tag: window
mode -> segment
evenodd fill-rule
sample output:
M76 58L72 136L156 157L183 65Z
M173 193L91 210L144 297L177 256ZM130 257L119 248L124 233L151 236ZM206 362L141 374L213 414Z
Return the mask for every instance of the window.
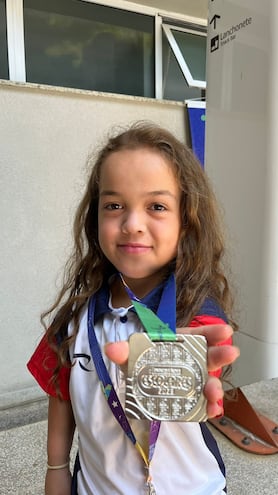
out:
M8 61L7 48L7 35L6 12L6 3L4 0L0 0L0 78L5 79L9 79Z
M205 79L206 51L206 37L205 33L201 32L200 33L164 23L162 26L163 30L162 48L163 52L163 96L165 99L182 100L200 98L204 96L204 91L206 86Z
M26 65L26 81L102 91L132 95L154 97L154 18L150 16L75 0L47 0L24 0L24 22Z
M7 2L0 0L0 77L20 82L28 82L154 98L161 98L182 101L189 99L198 99L205 96L206 27L186 23L181 20L175 20L163 17L153 8L126 1L112 0L105 0L106 5L90 0L11 0Z

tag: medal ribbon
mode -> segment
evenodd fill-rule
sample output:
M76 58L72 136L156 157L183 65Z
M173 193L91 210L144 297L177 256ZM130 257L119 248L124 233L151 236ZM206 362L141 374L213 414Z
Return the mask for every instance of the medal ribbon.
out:
M137 441L116 392L105 364L95 332L94 327L94 318L96 297L92 296L89 301L88 312L88 337L92 356L94 363L101 385L103 393L114 416L122 428L141 456L148 472L153 455L160 428L160 421L151 421L149 437L149 452L147 456L140 444ZM176 322L176 302L175 279L172 273L164 287L157 312L158 316L143 304L139 300L130 289L124 281L121 274L120 276L124 286L133 304L135 310L143 326L147 332L151 340L156 341L167 340L175 340ZM155 494L154 488L151 482L151 477L148 475L146 483L149 493Z

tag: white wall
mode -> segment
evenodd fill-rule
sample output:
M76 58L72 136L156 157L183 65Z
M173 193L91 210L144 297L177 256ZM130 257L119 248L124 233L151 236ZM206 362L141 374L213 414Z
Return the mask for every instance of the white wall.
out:
M235 383L240 385L278 376L278 201L278 159L277 122L278 44L277 40L278 26L278 4L276 0L265 2L258 0L216 0L209 3L210 9L209 21L217 14L216 25L209 22L207 73L207 109L206 168L214 183L217 194L223 206L229 235L229 243L239 311L239 326L238 342L241 348L241 357L236 365ZM219 47L211 52L210 43L218 34L219 38Z
M57 278L70 252L71 244L71 225L76 205L82 194L86 179L85 163L88 152L101 143L111 127L116 124L127 124L139 119L148 119L167 127L182 140L186 140L185 105L174 102L161 102L149 99L106 95L83 91L15 84L0 81L0 133L1 143L0 166L1 170L0 199L1 221L1 294L0 331L1 349L0 372L0 407L35 398L41 394L33 379L26 369L26 363L42 334L43 330L39 321L39 315L52 301L55 295Z

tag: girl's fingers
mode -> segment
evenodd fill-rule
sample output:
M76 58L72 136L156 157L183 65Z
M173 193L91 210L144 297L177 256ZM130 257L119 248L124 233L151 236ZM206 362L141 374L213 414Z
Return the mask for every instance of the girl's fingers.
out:
M205 337L209 346L213 346L226 341L233 335L233 330L230 325L222 324L216 324L214 325L208 325L196 327L185 327L177 329L177 333L186 334L197 335L201 335Z
M127 364L128 357L129 353L129 345L127 341L120 341L122 342L109 343L105 345L104 349L107 356L107 357L115 363L122 366L126 364Z
M218 345L229 340L233 334L233 328L228 325L218 324L216 325L211 325L188 328L181 328L177 329L177 333L196 335L201 335L206 338L208 346L208 371L214 371L232 363L239 357L240 351L236 346L230 345Z
M216 377L212 376L213 377L209 377L204 387L204 394L206 398L209 402L216 402L222 399L224 394L222 385L220 380Z
M233 363L239 356L240 352L238 347L230 345L222 345L220 346L216 346L208 347L207 361L208 371L214 371Z
M207 414L208 418L212 418L223 414L222 400L224 395L222 385L219 379L215 377L209 377L204 387L204 394L207 400Z

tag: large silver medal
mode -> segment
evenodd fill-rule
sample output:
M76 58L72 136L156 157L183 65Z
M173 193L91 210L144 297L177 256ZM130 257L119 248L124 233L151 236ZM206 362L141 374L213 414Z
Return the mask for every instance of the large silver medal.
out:
M166 341L152 342L146 333L136 333L129 338L130 348L126 393L126 403L125 408L127 416L138 419L147 418L151 420L170 421L191 421L200 422L206 420L206 400L203 394L203 389L207 376L207 348L206 339L202 336L183 335L178 334L175 341Z

